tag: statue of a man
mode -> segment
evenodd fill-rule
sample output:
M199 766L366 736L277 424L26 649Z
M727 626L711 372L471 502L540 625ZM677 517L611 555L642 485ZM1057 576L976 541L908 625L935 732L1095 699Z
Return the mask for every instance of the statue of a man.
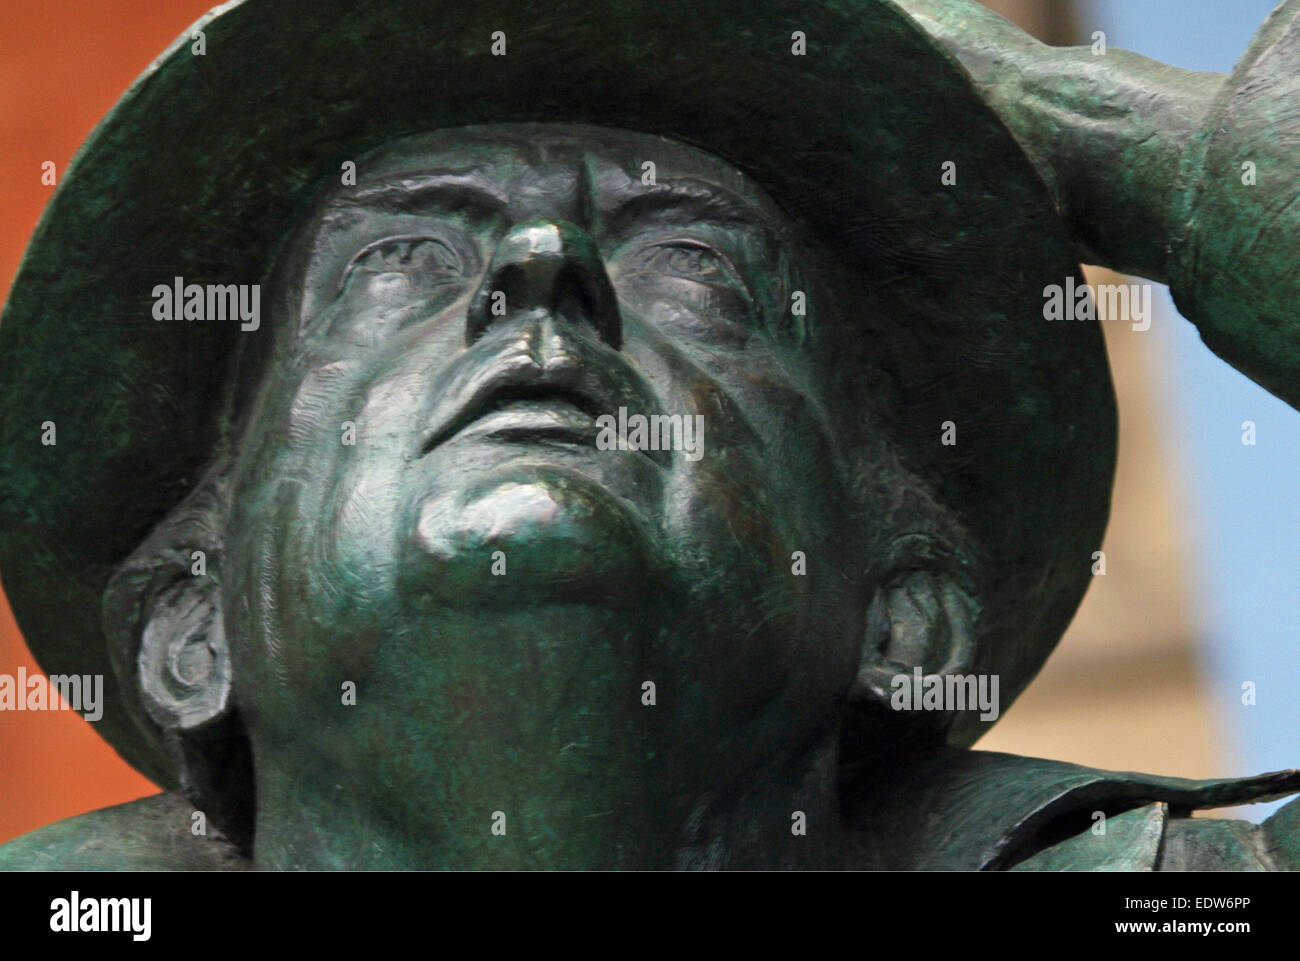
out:
M1235 781L1183 781L968 750L1040 668L1080 601L1106 520L1114 462L1116 412L1097 323L1044 319L1043 288L1077 280L1079 257L1167 280L1213 348L1295 404L1294 164L1247 104L1263 69L1295 104L1299 2L1284 5L1233 78L1190 76L1128 56L1087 70L964 0L808 2L521 0L507 14L437 1L243 0L198 22L134 85L73 162L32 241L0 324L0 569L24 635L49 674L105 674L111 694L98 730L169 793L48 826L0 848L0 867L121 868L1300 867L1300 808L1294 802L1262 825L1186 818L1190 811L1300 792L1300 771ZM1248 194L1221 178L1247 141L1261 184ZM1242 244L1264 231L1282 246L1233 276Z

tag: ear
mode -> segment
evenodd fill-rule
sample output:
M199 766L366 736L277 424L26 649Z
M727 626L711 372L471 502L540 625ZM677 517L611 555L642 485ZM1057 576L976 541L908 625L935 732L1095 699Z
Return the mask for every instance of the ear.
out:
M165 737L197 731L220 720L230 710L232 689L229 651L223 628L220 593L220 483L208 482L168 515L135 552L115 571L104 592L103 619L116 669L137 699L137 721L144 721Z
M901 673L911 676L918 667L923 675L966 673L973 665L975 602L950 575L926 570L911 570L895 576L878 589L868 608L864 644L856 685L886 696L892 689L894 678Z
M232 840L240 843L251 825L252 803L251 753L234 704L230 650L224 630L221 593L221 533L224 515L224 477L214 472L180 506L176 507L110 578L103 599L103 624L112 659L134 719L171 761L186 796Z
M941 749L955 714L947 711L894 710L894 696L901 684L913 685L917 667L923 676L969 674L976 656L974 641L979 605L957 577L940 565L921 567L905 566L881 582L868 605L859 670L849 689L841 732L841 777L850 780L900 757Z

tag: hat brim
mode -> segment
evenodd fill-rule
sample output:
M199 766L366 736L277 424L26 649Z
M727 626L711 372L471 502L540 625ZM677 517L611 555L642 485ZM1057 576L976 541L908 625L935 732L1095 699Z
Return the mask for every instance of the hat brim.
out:
M194 282L260 283L305 196L344 161L397 136L444 127L511 121L587 123L669 136L720 155L751 176L864 282L876 302L859 307L883 333L868 358L893 385L890 409L880 412L905 460L970 527L995 565L981 628L982 669L1001 673L1007 700L1034 674L1078 606L1108 513L1115 449L1115 410L1102 336L1095 322L1045 322L1042 287L1078 275L1066 236L1038 174L951 57L888 0L814 5L802 0L492 0L468 5L433 0L239 0L216 10L180 38L133 86L91 135L62 179L31 241L0 322L0 572L27 643L48 673L104 673L109 702L97 728L129 762L162 784L175 783L168 759L134 723L114 680L100 624L101 594L109 574L195 483L214 447L219 395L239 324L154 321L152 289L178 276ZM957 448L940 445L940 424L949 419L961 425ZM39 443L43 421L57 424L57 446ZM941 183L942 164L955 163L957 185ZM506 56L491 52L494 31L506 35ZM806 55L792 53L794 31L806 35ZM192 53L193 30L203 31L205 54Z

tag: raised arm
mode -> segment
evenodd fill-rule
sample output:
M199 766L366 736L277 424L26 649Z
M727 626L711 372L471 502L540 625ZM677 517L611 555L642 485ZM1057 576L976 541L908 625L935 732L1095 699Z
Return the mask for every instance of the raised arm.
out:
M1050 188L1074 240L1080 260L1170 284L1176 304L1215 353L1293 407L1300 407L1300 120L1300 0L1287 0L1269 17L1230 76L1177 69L1122 50L1045 46L973 0L896 0L964 65L989 103L1011 129Z

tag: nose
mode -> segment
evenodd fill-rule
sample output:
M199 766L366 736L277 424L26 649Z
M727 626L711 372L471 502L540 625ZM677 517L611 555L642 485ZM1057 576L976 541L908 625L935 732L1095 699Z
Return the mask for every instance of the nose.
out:
M497 246L482 284L471 301L466 320L466 343L477 341L493 324L524 315L549 316L592 327L602 339L618 350L621 344L621 319L615 294L594 239L578 226L563 220L534 220L514 226Z

